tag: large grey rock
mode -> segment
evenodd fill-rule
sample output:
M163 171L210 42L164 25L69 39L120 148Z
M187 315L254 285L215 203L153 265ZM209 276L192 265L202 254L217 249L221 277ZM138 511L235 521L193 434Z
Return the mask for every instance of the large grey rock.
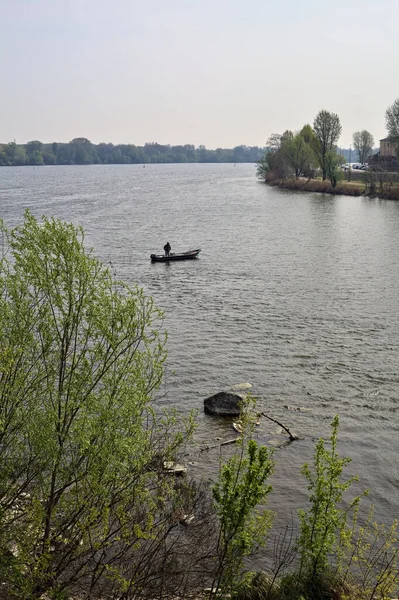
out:
M222 416L237 416L241 414L241 409L244 397L244 395L242 394L231 392L221 391L209 397L204 400L204 411L210 414Z

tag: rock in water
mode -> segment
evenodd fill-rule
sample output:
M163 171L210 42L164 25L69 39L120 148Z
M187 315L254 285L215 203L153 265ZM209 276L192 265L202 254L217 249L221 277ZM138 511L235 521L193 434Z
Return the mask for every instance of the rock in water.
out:
M209 397L204 400L204 411L207 413L220 416L238 416L242 413L241 409L244 398L242 394L222 391L215 394Z
M245 383L241 383L233 385L230 389L230 391L244 391L252 388L252 385L249 383L247 382L243 382Z
M241 423L239 422L233 422L232 426L234 430L238 433L242 433L243 429L243 427Z

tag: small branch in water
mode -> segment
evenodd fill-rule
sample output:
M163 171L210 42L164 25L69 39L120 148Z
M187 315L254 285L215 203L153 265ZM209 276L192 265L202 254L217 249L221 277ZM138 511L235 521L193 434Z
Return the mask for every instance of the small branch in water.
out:
M216 448L230 444L236 443L240 438L234 438L218 444L211 446L206 446L200 449L201 452Z
M290 441L293 441L298 439L298 435L297 437L296 435L291 433L290 430L281 423L275 419L267 415L266 413L262 412L261 415L274 422L278 425L283 429L284 429L289 436Z

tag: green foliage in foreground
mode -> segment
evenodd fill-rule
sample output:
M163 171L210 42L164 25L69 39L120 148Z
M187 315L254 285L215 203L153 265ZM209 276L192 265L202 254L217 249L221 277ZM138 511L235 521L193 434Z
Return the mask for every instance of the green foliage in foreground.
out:
M213 495L215 506L219 521L219 535L217 543L218 569L212 585L214 595L233 591L240 580L243 564L243 559L251 554L256 546L264 545L267 533L271 529L272 519L272 513L267 510L257 511L258 505L264 502L273 487L265 483L274 470L274 463L272 459L273 451L263 447L259 447L254 440L249 440L247 445L240 444L240 448L231 459L221 466L219 481L215 485L213 489Z
M337 453L338 415L332 421L331 448L326 450L324 440L320 439L316 444L313 471L306 463L301 470L308 482L309 498L311 506L308 511L303 510L299 511L301 525L298 546L301 557L301 571L308 572L311 578L320 577L327 569L330 557L335 547L337 539L345 531L348 511L359 503L361 497L356 497L350 504L348 509L339 508L344 492L348 490L355 478L342 482L341 477L345 466L351 461L347 458L341 459Z
M8 241L9 251L0 264L0 580L7 585L9 598L37 598L46 592L67 589L75 582L82 581L88 589L96 590L97 582L105 578L126 590L135 576L135 553L163 526L158 516L175 494L170 482L163 474L163 460L172 460L192 428L192 423L181 424L177 433L173 433L175 421L172 414L156 415L151 401L161 381L165 356L164 338L160 333L161 313L139 288L130 288L113 279L109 271L89 252L84 250L82 230L56 220L43 218L41 224L27 211L24 224L11 232L1 231ZM146 562L144 550L139 559Z
M338 417L334 417L329 443L321 439L316 444L313 464L301 469L308 483L309 509L299 511L300 529L297 541L292 534L274 546L271 574L245 573L245 559L264 546L271 533L272 515L263 505L272 490L268 480L274 469L273 452L252 440L251 420L248 416L242 440L233 454L220 468L219 478L212 491L194 482L178 482L165 471L165 461L174 461L193 430L192 418L178 422L173 414L156 412L154 400L162 378L165 349L161 313L139 288L131 288L117 281L93 254L85 250L82 230L59 220L43 218L40 223L27 211L23 225L10 232L1 227L7 251L0 261L0 593L6 600L63 599L74 597L109 600L130 600L134 598L198 597L206 582L213 580L211 597L230 593L234 600L368 600L391 598L398 585L396 523L386 529L374 523L372 511L362 524L359 514L360 497L346 498L354 478L343 478L349 459L338 456Z
M342 479L344 469L351 459L339 457L337 446L339 420L337 416L333 418L329 449L322 438L316 443L313 466L305 464L301 470L308 482L310 508L299 510L300 530L298 539L294 544L291 539L280 547L275 547L274 568L270 575L262 573L249 573L237 583L233 595L235 600L368 600L392 598L398 587L398 572L397 565L398 553L396 532L398 524L396 520L389 529L374 522L372 507L364 524L360 524L359 513L361 495L344 501L344 496L356 478ZM299 568L290 572L286 568L299 558Z

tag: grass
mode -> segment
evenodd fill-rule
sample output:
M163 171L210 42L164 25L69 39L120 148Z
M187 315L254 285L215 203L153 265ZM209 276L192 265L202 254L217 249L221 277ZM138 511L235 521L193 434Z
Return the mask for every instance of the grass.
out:
M399 184L393 185L390 189L372 194L367 191L367 187L364 182L358 181L340 181L334 189L328 180L324 181L320 178L313 179L309 180L302 178L300 179L273 179L266 182L270 185L292 190L323 193L335 195L360 196L376 196L383 199L399 200Z

